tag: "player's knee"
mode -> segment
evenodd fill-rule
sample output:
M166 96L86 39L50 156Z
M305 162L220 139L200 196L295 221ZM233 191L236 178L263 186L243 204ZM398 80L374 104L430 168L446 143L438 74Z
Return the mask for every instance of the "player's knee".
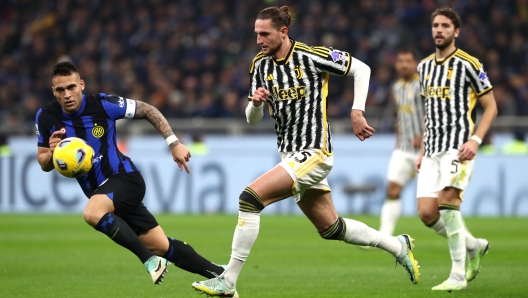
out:
M428 225L439 217L439 215L437 211L435 210L431 210L423 209L423 208L418 210L418 215L419 217L425 225Z
M323 231L318 233L323 239L328 240L343 240L346 232L346 225L342 217L338 217L338 219L329 227Z
M264 208L265 207L260 198L253 190L248 187L246 187L246 188L241 194L239 198L239 210L243 212L256 213L260 213Z
M387 187L387 197L390 199L399 199L401 191L401 186L393 182L390 182Z
M87 224L88 223L91 226L95 226L99 221L101 218L101 216L97 217L94 212L92 212L89 210L85 209L83 212L83 218Z

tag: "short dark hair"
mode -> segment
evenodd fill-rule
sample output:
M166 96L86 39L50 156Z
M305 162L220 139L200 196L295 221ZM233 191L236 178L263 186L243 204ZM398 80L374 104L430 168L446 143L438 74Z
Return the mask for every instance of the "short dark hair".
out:
M68 61L64 61L55 65L52 72L52 78L53 78L57 76L68 76L74 73L78 73L78 69L77 68L72 62Z
M274 6L276 7L269 7L264 9L257 15L257 19L265 20L267 19L271 19L272 25L278 30L283 27L288 27L292 24L295 19L293 15L290 11L288 6L284 6L280 7Z
M448 18L453 22L455 29L460 28L461 28L461 23L462 23L461 19L459 15L454 9L454 8L448 6L444 6L436 9L431 15L431 23L433 22L435 17L439 15L442 15Z
M409 47L404 47L406 48L402 48L398 49L397 54L397 55L402 54L411 54L415 61L420 61L418 52L414 49Z

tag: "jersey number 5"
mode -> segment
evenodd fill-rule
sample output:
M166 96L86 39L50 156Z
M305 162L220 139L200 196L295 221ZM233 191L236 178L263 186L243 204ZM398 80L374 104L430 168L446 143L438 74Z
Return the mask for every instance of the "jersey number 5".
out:
M451 171L451 174L454 174L458 173L459 163L459 161L457 160L453 160L452 162L452 166L455 168Z

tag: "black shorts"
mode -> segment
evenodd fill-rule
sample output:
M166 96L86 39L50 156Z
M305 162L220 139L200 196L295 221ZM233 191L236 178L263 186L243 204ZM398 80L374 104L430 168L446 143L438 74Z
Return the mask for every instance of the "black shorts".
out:
M92 195L105 194L113 200L115 210L114 213L125 221L137 235L155 228L158 224L155 218L147 209L142 202L146 190L144 180L140 172L133 172L131 173L120 173L112 176L97 189Z

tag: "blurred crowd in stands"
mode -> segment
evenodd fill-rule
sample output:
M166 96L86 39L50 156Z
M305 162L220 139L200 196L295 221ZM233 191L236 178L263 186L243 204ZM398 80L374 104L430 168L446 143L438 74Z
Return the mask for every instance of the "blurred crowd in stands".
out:
M423 58L434 52L430 22L430 11L451 1L417 0L292 0L288 1L278 0L148 0L60 0L56 1L2 0L0 4L0 116L3 126L33 125L36 112L42 104L55 100L51 92L50 73L54 64L62 60L70 60L77 65L86 84L85 93L105 92L147 102L157 107L168 117L243 118L248 94L248 71L251 61L259 50L253 30L256 15L263 7L289 5L296 18L290 29L290 36L309 45L324 45L347 51L370 66L372 70L367 108L368 114L380 117L394 114L388 108L388 93L395 78L393 64L397 50L402 47L414 47ZM462 18L462 31L456 45L481 60L493 85L500 115L528 115L528 0L460 0L452 2ZM353 79L333 76L330 80L328 107L329 118L348 118L353 99ZM393 128L388 123L382 130L389 131Z

